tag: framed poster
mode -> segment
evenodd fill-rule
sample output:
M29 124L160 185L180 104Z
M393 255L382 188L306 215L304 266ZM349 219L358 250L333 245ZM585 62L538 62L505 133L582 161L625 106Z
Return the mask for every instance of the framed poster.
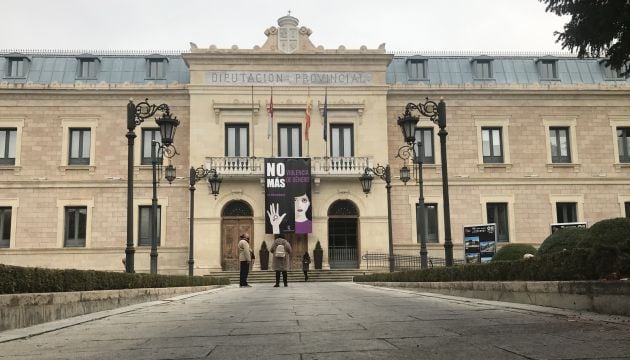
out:
M587 223L585 222L570 222L568 223L558 223L550 224L550 226L551 234L560 229L565 229L569 228L574 229L586 229L587 227Z
M311 175L311 167L310 158L266 158L264 163L265 175L265 233L270 234L279 234L286 233L307 234L312 232Z
M496 252L496 224L492 223L490 224L484 224L464 226L464 248L465 262L470 263L489 262Z

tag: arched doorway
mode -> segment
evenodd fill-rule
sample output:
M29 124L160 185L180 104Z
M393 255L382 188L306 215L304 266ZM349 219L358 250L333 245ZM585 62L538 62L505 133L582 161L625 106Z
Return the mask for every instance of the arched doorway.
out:
M239 260L238 247L239 235L246 232L250 234L250 246L254 249L254 241L255 237L253 233L253 211L250 205L246 202L239 200L234 200L225 205L221 214L221 262L222 270L227 271L235 271L239 270Z
M328 260L331 269L350 268L358 268L359 264L359 252L358 219L359 213L355 204L349 200L337 200L328 208Z

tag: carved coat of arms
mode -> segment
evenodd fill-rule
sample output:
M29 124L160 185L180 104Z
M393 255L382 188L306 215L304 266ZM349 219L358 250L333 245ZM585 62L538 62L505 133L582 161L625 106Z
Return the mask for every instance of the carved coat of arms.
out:
M285 53L291 53L295 52L298 48L298 31L297 27L280 27L278 31L278 46L279 50Z

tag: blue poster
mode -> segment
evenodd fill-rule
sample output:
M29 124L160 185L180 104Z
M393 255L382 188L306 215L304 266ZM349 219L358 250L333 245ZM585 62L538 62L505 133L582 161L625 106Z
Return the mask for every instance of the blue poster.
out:
M286 233L307 234L312 233L311 174L310 158L266 158L264 163L265 179L265 233L270 234L282 234Z

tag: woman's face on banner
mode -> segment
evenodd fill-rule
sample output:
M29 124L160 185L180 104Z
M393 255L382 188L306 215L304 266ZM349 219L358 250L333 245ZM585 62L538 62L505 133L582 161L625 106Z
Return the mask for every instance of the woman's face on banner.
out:
M308 220L306 216L307 211L310 206L310 201L307 195L305 193L304 195L298 196L294 198L295 218L296 221L299 222Z

